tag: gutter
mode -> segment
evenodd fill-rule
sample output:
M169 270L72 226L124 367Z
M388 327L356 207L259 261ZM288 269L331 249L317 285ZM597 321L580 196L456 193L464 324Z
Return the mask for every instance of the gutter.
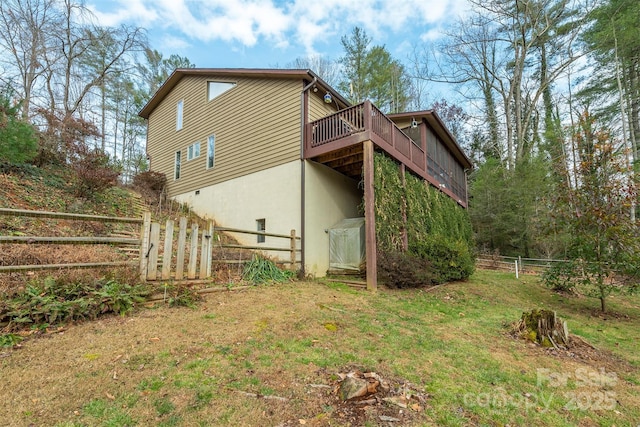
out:
M306 117L305 116L305 93L318 81L318 77L314 76L313 80L302 89L300 105L301 109L301 141L300 149L301 171L301 241L301 249L300 274L303 278L305 275L305 225L306 219L305 208L306 202L305 161L304 156L305 134Z

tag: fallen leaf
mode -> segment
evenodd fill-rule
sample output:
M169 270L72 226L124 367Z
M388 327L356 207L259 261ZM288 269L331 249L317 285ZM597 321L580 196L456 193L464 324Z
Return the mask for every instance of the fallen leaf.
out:
M326 329L329 331L333 332L337 331L338 328L336 324L334 323L329 322L324 324L325 329Z

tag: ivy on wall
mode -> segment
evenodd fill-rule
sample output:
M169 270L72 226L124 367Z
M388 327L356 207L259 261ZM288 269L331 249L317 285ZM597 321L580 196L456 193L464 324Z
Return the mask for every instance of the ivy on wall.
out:
M470 219L467 211L461 207L452 199L407 171L403 182L399 165L393 160L381 153L375 153L374 160L375 215L378 251L385 253L404 252L403 243L403 232L406 227L408 250L411 256L416 256L427 260L432 270L433 282L440 283L450 280L466 279L473 271L474 263L472 254L474 250L473 235ZM406 226L403 219L403 211L406 212Z

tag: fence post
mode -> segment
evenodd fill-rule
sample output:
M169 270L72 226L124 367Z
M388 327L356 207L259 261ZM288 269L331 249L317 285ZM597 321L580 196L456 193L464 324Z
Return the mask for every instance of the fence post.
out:
M161 276L164 281L170 278L171 263L172 257L174 221L170 219L166 220L165 232L165 236L163 256L162 267L162 272Z
M181 217L179 223L178 245L177 254L176 269L175 280L182 280L184 275L184 264L186 244L187 224L187 217Z
M199 279L205 279L207 276L207 256L209 252L209 244L212 238L208 234L208 227L202 230L202 238L200 256L200 260Z
M515 269L516 279L520 278L519 277L518 264L518 260L515 260Z
M157 272L158 252L160 232L160 224L155 222L151 223L150 242L149 251L149 255L147 267L147 278L150 280L155 280L157 277Z
M198 248L199 231L199 227L197 223L192 223L191 241L188 267L187 278L190 279L195 279L196 275Z
M292 229L290 233L291 238L290 239L290 248L291 268L294 272L296 268L296 230Z
M207 257L206 276L208 278L210 278L212 274L212 252L213 248L214 228L213 221L209 220L208 223L208 236L209 234L208 243Z
M149 245L150 233L151 213L147 211L143 213L143 222L141 228L140 239L141 241L139 258L140 262L140 276L141 280L146 281L148 268L147 260L147 256Z

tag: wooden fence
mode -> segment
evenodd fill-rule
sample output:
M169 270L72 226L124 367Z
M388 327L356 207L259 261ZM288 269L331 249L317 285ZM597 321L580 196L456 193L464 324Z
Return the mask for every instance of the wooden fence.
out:
M183 217L179 219L177 231L174 220L168 219L163 227L158 223L150 223L149 218L145 217L143 228L145 232L141 240L141 253L145 255L141 260L141 274L148 280L180 280L208 279L212 277L214 238L216 232L237 233L265 236L288 240L288 245L284 247L277 247L258 245L253 246L230 243L221 243L214 246L219 248L273 252L289 252L289 259L281 262L291 265L294 269L298 261L298 254L301 250L297 248L297 242L301 240L294 230L288 235L221 227L215 227L210 220L201 231L199 224L194 222L188 227L187 218ZM218 262L236 263L238 261L214 260ZM248 262L248 258L238 262Z
M52 237L30 236L11 236L1 235L0 244L66 244L76 245L81 244L104 245L136 247L141 248L141 242L139 238L119 237ZM91 221L104 223L142 224L144 219L138 218L114 217L66 213L0 208L0 216L13 216L60 220ZM64 268L92 268L121 266L137 264L137 261L115 261L113 262L99 262L52 264L8 265L0 265L0 273L40 270L56 270Z
M179 218L177 230L173 220L167 220L163 228L159 223L151 221L151 213L145 212L141 218L131 218L0 208L0 216L28 217L32 218L130 224L140 225L134 237L112 236L95 237L77 236L73 237L8 235L0 235L0 244L20 244L109 245L131 250L135 248L135 258L124 261L42 264L0 265L0 273L21 272L40 270L49 270L130 266L138 266L141 279L150 281L159 280L183 280L208 279L212 277L212 262L242 263L251 260L246 258L240 261L213 260L214 236L215 232L238 233L267 236L287 240L287 246L279 247L258 245L249 246L232 243L219 243L216 247L229 249L271 252L288 252L288 259L281 262L295 268L301 250L297 247L300 240L293 229L289 235L220 227L215 227L210 220L201 231L198 222L193 222L189 228L185 217Z

